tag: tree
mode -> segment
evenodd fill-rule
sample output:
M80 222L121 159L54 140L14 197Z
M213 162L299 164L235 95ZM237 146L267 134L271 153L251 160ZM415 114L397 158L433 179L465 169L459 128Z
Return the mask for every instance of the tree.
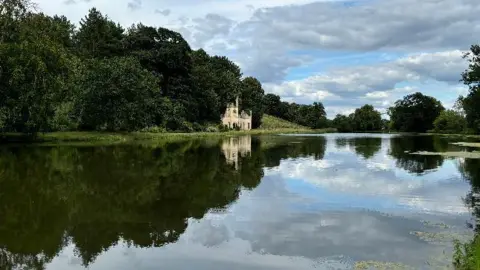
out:
M64 46L64 39L60 38L60 33L68 33L67 27L60 30L65 24L53 18L40 14L22 14L21 19L16 22L17 36L18 40L12 40L8 42L0 43L0 94L0 121L5 131L32 133L51 130L49 124L51 119L55 114L56 108L66 96L67 87L73 76L73 64L74 58Z
M283 114L281 110L281 101L279 96L274 94L269 93L264 96L263 104L264 104L265 109L265 113L274 116L281 118L282 118Z
M27 14L35 7L33 3L29 0L0 0L0 43L11 42L18 41L19 37L18 34L21 28L20 23Z
M457 112L453 110L446 110L441 112L439 116L435 119L434 124L434 128L435 132L448 133L461 133L465 131L467 124L466 119L462 115Z
M115 24L113 21L109 20L107 16L103 16L96 8L91 8L87 16L80 21L80 26L79 30L75 35L76 46L79 54L86 58L100 58L118 56L123 55L123 47L122 43L124 36L124 29L119 24Z
M137 59L133 58L112 58L101 60L91 60L80 82L81 87L84 91L78 105L78 108L81 127L85 129L117 131L128 131L137 130L152 125L155 119L156 97L159 92L157 79L149 72L143 69Z
M257 128L261 125L261 121L264 111L263 99L264 97L264 91L260 82L255 78L251 77L247 77L242 80L241 96L240 94L241 104L241 110L252 111L252 128Z
M372 105L364 105L364 106L355 110L353 118L354 130L357 131L378 131L382 129L382 121L380 112L376 111Z
M333 127L337 129L340 132L352 132L354 131L353 126L354 128L353 121L354 115L352 114L349 116L344 115L340 114L337 114L335 118L333 119L332 123Z
M389 108L388 112L392 123L392 128L395 130L405 132L424 132L433 128L433 122L440 114L445 109L439 101L431 96L426 96L419 92L406 96L401 100L396 101L394 106Z
M476 132L480 132L480 45L472 45L470 51L463 56L468 60L469 64L468 68L462 73L462 80L464 84L469 86L469 92L467 96L462 99L463 108L465 112L468 125L468 127L472 129Z

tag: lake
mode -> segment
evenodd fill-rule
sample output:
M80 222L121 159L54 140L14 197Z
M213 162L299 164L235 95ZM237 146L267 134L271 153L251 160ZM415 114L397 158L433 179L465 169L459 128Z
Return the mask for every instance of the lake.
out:
M377 134L328 134L324 135L247 136L218 139L187 140L173 143L155 143L141 142L129 145L96 146L42 145L16 145L0 147L0 263L7 269L211 269L252 269L256 270L293 269L368 269L372 267L393 267L397 269L448 269L451 261L453 239L471 240L475 221L470 208L474 192L480 184L480 160L431 156L410 155L412 151L441 151L463 149L438 137Z

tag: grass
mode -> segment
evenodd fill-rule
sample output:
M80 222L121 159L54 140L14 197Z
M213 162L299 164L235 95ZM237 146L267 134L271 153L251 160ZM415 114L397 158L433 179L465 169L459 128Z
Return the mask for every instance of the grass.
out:
M143 132L120 132L116 133L100 132L62 132L40 133L35 137L31 137L17 133L0 133L0 142L15 143L33 142L36 143L56 143L67 142L82 145L84 144L105 143L113 144L138 141L156 141L154 140L170 141L181 140L187 138L222 137L249 135L283 134L292 133L329 133L337 131L331 128L315 130L299 125L268 115L264 115L262 126L258 129L243 131L211 132L178 133L174 132L157 133Z
M331 129L322 129L318 130L306 129L278 128L276 129L257 129L246 131L209 132L179 133L154 133L134 132L128 133L124 132L120 133L94 132L63 132L39 133L35 138L16 133L8 133L0 134L0 142L15 143L33 142L34 143L58 143L65 142L82 144L89 143L103 143L114 144L131 142L163 140L172 141L181 140L191 138L224 137L247 135L260 135L275 134L298 133L324 133L335 131Z
M270 115L265 114L262 119L262 124L260 128L261 129L265 130L286 129L308 130L311 130L307 127L303 126L281 119Z
M476 141L480 140L480 135L470 134L453 134L435 133L424 133L422 134L429 135L435 135L447 138L448 139L456 139L456 140L460 139L464 139L469 140Z
M462 270L475 270L480 269L480 238L478 235L475 239L468 243L463 243L463 244L458 241L455 242L454 255L454 263L455 269Z

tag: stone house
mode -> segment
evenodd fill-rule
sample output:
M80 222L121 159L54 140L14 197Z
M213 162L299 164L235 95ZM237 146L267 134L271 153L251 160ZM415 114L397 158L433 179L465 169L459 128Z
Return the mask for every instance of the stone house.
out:
M228 104L226 109L225 114L221 115L223 125L232 128L238 127L242 130L252 130L252 113L251 111L248 113L244 111L239 112L239 100L237 96L235 103Z

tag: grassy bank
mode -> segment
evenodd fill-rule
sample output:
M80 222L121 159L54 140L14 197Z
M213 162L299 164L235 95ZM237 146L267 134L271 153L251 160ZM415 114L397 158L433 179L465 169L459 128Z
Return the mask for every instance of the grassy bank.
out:
M257 129L246 131L209 132L179 133L145 133L141 132L123 133L89 132L65 132L39 133L35 138L15 133L0 134L0 141L5 142L40 142L44 143L69 142L97 142L122 143L131 141L152 140L172 140L190 138L215 137L223 137L247 135L279 134L294 133L321 133L334 132L334 129L322 129L318 130L306 129L277 128L268 130L262 129Z
M463 244L459 242L455 242L455 250L454 255L453 262L455 269L462 270L475 270L480 269L480 237L476 235L475 239L468 243Z
M288 129L301 130L311 130L308 128L291 122L269 115L265 114L262 119L262 124L260 128L260 129L265 130Z
M302 126L268 115L264 115L262 122L262 126L258 129L243 131L209 132L175 133L177 132L154 133L146 132L132 132L128 133L124 132L117 133L97 132L62 132L40 133L35 137L30 137L22 134L14 133L8 133L0 134L0 142L38 142L47 143L70 142L95 142L120 143L136 141L159 140L167 140L171 141L180 139L191 138L216 137L223 137L247 135L281 134L304 133L314 134L317 133L327 133L336 132L336 129L329 128L325 129L313 130L307 127Z
M422 134L431 135L435 135L440 136L446 138L459 140L458 139L464 140L479 141L480 141L480 135L472 134L452 134L434 133L424 133Z

